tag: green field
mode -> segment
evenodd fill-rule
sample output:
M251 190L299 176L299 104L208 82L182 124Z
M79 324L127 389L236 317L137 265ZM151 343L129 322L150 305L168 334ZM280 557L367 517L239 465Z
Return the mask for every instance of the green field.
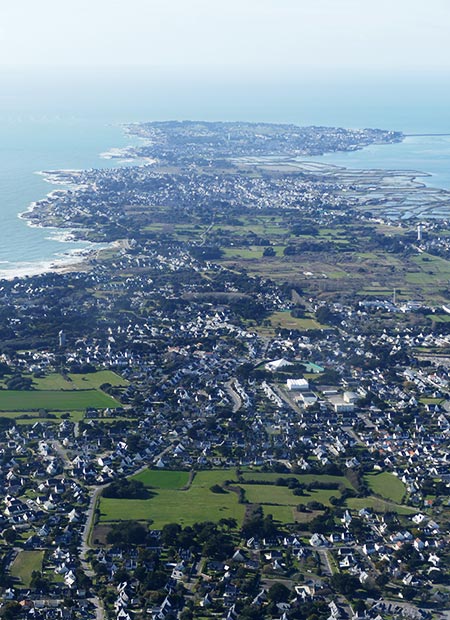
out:
M238 503L237 493L231 492L220 494L211 492L210 487L214 484L219 484L224 480L233 478L233 472L226 470L198 472L188 490L173 487L183 483L187 479L180 475L188 472L143 472L143 482L152 486L153 497L145 500L121 500L104 498L100 498L100 523L106 523L119 520L151 520L154 528L162 528L166 523L177 522L184 526L204 521L218 521L222 518L235 518L240 525L244 516L245 506ZM160 487L155 486L159 479Z
M283 474L246 471L241 475L245 481L251 480L260 481L274 482L280 478L294 478L304 485L311 484L315 482L322 483L329 483L343 485L348 488L353 488L351 484L347 478L343 476L339 476L323 474ZM335 489L334 494L339 493Z
M133 479L140 481L148 488L170 489L172 490L181 489L187 485L189 477L189 473L184 471L162 471L148 469L134 476Z
M105 370L92 373L82 374L73 374L63 375L59 373L51 373L42 377L36 377L29 375L32 379L33 383L33 388L39 391L56 391L60 390L69 391L78 390L99 389L102 384L108 383L112 386L117 387L124 387L128 385L128 381L111 371Z
M335 483L351 488L347 479L339 476L293 475L247 471L243 475L244 480L268 481L268 484L244 484L236 482L236 472L232 470L212 470L196 472L188 489L189 473L184 471L159 471L147 469L133 477L144 483L152 492L152 498L143 500L124 500L100 498L100 524L116 521L131 519L143 521L152 520L152 527L159 529L167 523L177 522L183 525L191 525L196 522L207 520L217 521L225 517L234 517L240 525L245 512L245 504L239 504L237 494L232 491L224 493L214 493L209 489L216 484L222 485L226 481L233 481L232 485L244 489L246 502L261 504L265 514L272 514L274 518L282 523L294 523L297 519L296 505L316 501L330 507L330 496L339 496L339 491L332 489L321 489L306 491L304 495L296 496L288 487L272 484L279 478L293 477L305 484L316 482Z
M348 508L359 511L364 508L368 508L373 510L378 513L394 512L400 515L410 515L416 513L417 509L412 507L401 505L378 498L371 496L373 497L359 498L350 498L346 500Z
M36 390L26 391L0 390L0 411L10 412L29 411L44 409L51 411L59 411L82 410L89 407L96 408L118 407L121 404L113 398L103 393L93 389L83 390L66 391L58 390Z
M289 506L294 507L300 504L305 505L312 501L317 501L327 506L331 506L329 497L341 495L338 490L324 490L322 489L309 491L305 491L303 495L295 496L292 490L287 487L272 485L259 485L239 485L244 489L246 499L251 503L259 503L263 506L264 512L272 511L272 505L285 507Z
M128 381L112 371L102 370L94 373L82 374L69 374L69 377L73 386L79 389L98 389L103 384L108 383L114 387L124 387L129 385Z
M20 551L14 561L11 567L11 576L20 581L20 585L29 588L33 571L42 571L42 564L44 555L44 551Z
M5 418L14 419L16 423L20 425L33 424L38 421L45 422L61 422L61 417L66 411L51 412L53 417L47 417L45 416L41 417L37 411L12 411L14 412L6 411L0 413L0 418ZM84 418L85 412L83 411L69 411L70 416L68 419L73 422L79 422Z
M242 487L246 502L261 505L265 514L272 514L274 519L282 523L292 523L299 519L296 507L314 501L330 506L330 497L340 497L339 489L321 489L305 490L303 495L294 495L292 489L274 484L277 479L294 477L303 484L318 483L336 483L352 489L348 480L344 476L321 475L294 475L245 471L242 475L245 481L256 480L268 484L244 484L236 482L236 472L232 470L212 470L196 472L189 487L189 473L185 471L159 471L148 469L138 474L134 478L143 482L151 490L152 498L143 500L125 500L100 498L100 526L119 520L130 520L149 521L155 529L161 529L166 523L177 522L184 526L207 520L218 521L222 518L233 517L241 525L245 511L245 504L238 504L238 495L234 492L214 493L209 489L216 484L222 485L226 480L233 481L233 486ZM394 511L400 514L412 514L416 509L400 505L406 488L395 476L385 473L374 473L366 475L366 480L373 491L384 497L351 498L347 500L347 505L350 509L359 510L365 506L378 512Z
M380 473L370 473L364 476L364 478L370 489L376 494L388 500L391 500L397 503L401 503L406 493L406 488L403 482L398 477L386 472L382 472Z

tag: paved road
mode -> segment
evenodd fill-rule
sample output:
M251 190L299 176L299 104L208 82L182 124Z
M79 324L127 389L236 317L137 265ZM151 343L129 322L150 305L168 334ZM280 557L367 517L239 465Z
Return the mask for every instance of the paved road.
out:
M322 573L324 575L326 575L330 577L333 575L333 572L329 557L327 551L324 549L317 549L321 561Z
M227 391L228 394L232 400L233 406L233 410L232 408L233 413L237 412L242 406L242 400L238 393L234 390L233 385L235 379L231 379L225 383L225 387Z
M82 568L84 572L88 577L92 578L95 574L91 567L87 557L87 553L89 549L88 540L94 522L95 510L99 496L105 485L93 487L93 490L86 516L86 522L82 534L80 551L79 556ZM96 620L105 620L105 611L101 600L96 596L89 599L95 607L96 615Z

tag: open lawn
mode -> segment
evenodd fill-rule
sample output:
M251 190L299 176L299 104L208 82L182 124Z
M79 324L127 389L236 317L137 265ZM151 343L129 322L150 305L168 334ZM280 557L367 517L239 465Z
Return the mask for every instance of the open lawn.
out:
M364 479L372 491L376 494L386 499L391 500L397 503L401 503L406 493L406 488L403 482L398 477L386 472L382 472L380 473L370 473L364 476Z
M80 374L68 374L73 386L80 389L98 389L103 384L108 383L114 387L120 387L129 385L128 381L112 371L102 370L94 373Z
M274 313L268 317L273 328L295 329L300 330L323 329L328 329L328 327L321 324L312 317L310 315L303 318L295 318L291 316L290 311L280 311Z
M161 471L148 469L134 476L133 479L140 481L148 488L171 489L181 489L187 485L189 477L189 473L184 471Z
M100 523L131 519L140 521L151 520L153 527L159 529L168 523L177 522L184 526L208 520L213 521L218 521L222 518L235 518L240 526L245 512L245 506L238 503L238 496L235 492L219 493L213 493L209 488L214 484L219 484L225 480L233 478L232 472L228 470L211 470L213 471L198 472L194 478L192 484L188 490L182 490L174 486L183 482L183 473L187 476L187 472L143 472L144 481L153 481L152 488L153 497L145 500L121 500L104 498L100 498ZM159 476L161 487L155 487Z
M39 551L20 551L14 561L11 567L11 576L19 581L22 586L29 588L33 571L42 571L42 564L44 555L44 551Z
M97 372L84 374L75 374L63 375L59 373L51 373L43 377L32 377L33 381L33 387L39 391L46 390L65 390L72 391L77 389L81 390L94 389L98 389L103 383L108 383L115 387L128 385L128 381L111 371L105 370Z
M450 322L450 314L430 314L426 316L428 317L427 318L437 323L443 323Z
M51 373L51 374L38 378L33 377L33 387L38 390L73 390L74 388L71 381L66 377L58 373Z
M224 257L229 258L252 259L261 259L264 248L260 246L250 246L248 247L229 247L223 248Z
M121 500L101 498L100 503L100 522L107 522L132 519L142 521L151 520L153 527L159 529L168 523L177 522L184 526L205 521L218 521L222 518L235 518L241 525L244 514L244 506L238 503L237 494L231 492L222 494L216 494L206 488L192 486L189 490L158 489L153 491L155 495L149 500Z
M305 505L312 501L317 501L327 506L331 505L329 499L333 496L340 496L339 490L320 490L305 491L303 495L296 496L290 488L272 485L239 485L244 489L246 499L251 503L261 503L266 513L273 505L280 506L289 506L294 507L300 504Z
M360 511L363 508L371 508L374 512L379 513L394 512L400 515L410 515L416 513L417 509L412 507L401 505L372 496L371 497L361 498L350 498L345 501L349 509Z
M4 412L0 412L0 418L7 418L15 420L16 424L20 425L33 424L38 421L45 422L52 422L59 423L61 420L61 416L67 411L54 412L51 417L42 417L35 411L16 411L12 412L8 411ZM68 419L73 422L78 422L82 420L85 414L84 411L70 411L70 416Z
M353 488L351 484L345 476L337 476L324 474L320 475L312 474L287 474L269 473L254 471L244 471L243 476L244 480L252 480L274 482L280 478L294 478L304 485L316 482L327 483L335 483L339 485L343 485L348 488ZM336 494L339 491L335 491Z
M121 404L113 398L103 393L93 389L88 390L77 390L73 391L49 390L16 391L12 390L0 390L0 411L12 412L13 411L30 411L44 409L51 411L59 411L82 410L89 407L98 408L116 407Z

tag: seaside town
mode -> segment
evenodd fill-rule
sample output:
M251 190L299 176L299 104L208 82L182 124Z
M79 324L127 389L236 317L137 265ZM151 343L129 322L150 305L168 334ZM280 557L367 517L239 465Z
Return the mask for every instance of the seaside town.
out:
M61 185L22 216L33 224L67 229L74 238L102 243L101 249L70 269L0 282L0 350L1 618L132 620L338 620L447 619L450 607L450 234L447 220L425 215L449 210L450 193L422 186L412 173L330 169L298 160L309 155L402 140L397 132L239 123L172 123L132 124L127 130L145 141L120 153L136 163L111 169L79 171L46 171L47 180Z

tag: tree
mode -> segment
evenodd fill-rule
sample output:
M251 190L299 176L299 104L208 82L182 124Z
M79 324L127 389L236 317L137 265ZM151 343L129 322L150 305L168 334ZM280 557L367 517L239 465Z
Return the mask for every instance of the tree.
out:
M336 573L331 577L330 582L331 585L335 590L344 595L353 595L357 590L360 586L359 580L355 577L351 575L343 573Z
M268 592L268 596L271 601L275 603L287 602L289 598L290 594L290 590L283 583L279 582L275 582L270 588Z
M7 620L11 620L18 616L22 612L22 608L18 602L14 601L9 601L2 606L0 613L1 618Z
M125 521L113 524L112 528L108 533L106 539L108 544L129 545L137 545L144 544L149 530L141 524L135 521Z
M264 257L271 257L276 256L276 252L274 248L270 246L269 246L264 249L263 254Z
M11 545L15 542L17 535L16 531L12 528L7 528L9 529L4 530L2 535L5 541L8 545Z

